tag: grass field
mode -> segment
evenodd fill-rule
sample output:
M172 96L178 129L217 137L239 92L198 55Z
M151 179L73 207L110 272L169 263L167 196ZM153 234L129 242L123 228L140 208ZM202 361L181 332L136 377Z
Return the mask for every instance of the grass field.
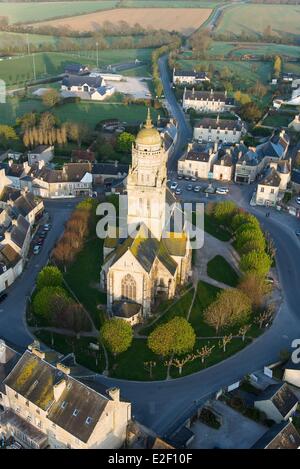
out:
M221 55L228 56L239 57L246 54L252 54L257 56L272 55L278 54L282 56L291 57L299 57L299 47L297 46L280 44L256 43L226 42L213 41L208 51L210 56L216 56ZM186 53L187 58L191 53Z
M280 36L283 34L288 35L295 36L300 34L300 5L259 5L249 4L247 5L235 5L225 10L220 23L214 32L219 33L230 33L239 35L242 32L252 34L256 34L258 38L265 29L267 25L271 25L274 34Z
M201 8L212 8L225 2L225 0L121 0L118 5L123 8L146 8L144 7L151 8Z
M37 78L45 78L53 75L62 73L66 65L70 63L84 63L91 66L96 66L96 51L84 51L80 54L62 53L51 52L47 53L38 53L34 55L36 74ZM24 56L18 56L8 60L3 60L0 64L0 78L5 81L8 87L16 84L20 84L33 79L33 61L32 57ZM99 66L103 67L110 64L114 64L122 62L132 62L136 59L149 62L151 57L152 49L125 49L121 50L115 49L99 51Z
M80 1L70 2L66 1L56 2L45 2L41 3L35 2L22 3L8 2L1 2L1 16L8 16L10 23L40 21L62 16L69 16L80 15L80 14L93 12L98 10L114 8L118 2L117 0L98 0L96 1Z
M163 29L171 31L175 30L187 35L199 28L208 18L212 10L208 8L197 9L173 8L131 8L124 8L122 9L116 9L108 11L102 11L84 15L48 21L35 24L39 26L47 25L56 27L60 27L64 26L77 31L93 31L98 30L101 25L107 21L117 25L121 21L127 22L130 26L134 26L137 22L147 28Z
M130 124L139 124L145 120L146 112L146 107L139 105L125 105L121 103L90 102L87 101L79 103L70 103L59 106L51 110L62 122L70 121L77 122L84 122L93 130L97 123L104 119L117 118L121 121ZM0 124L14 125L17 117L29 112L42 112L48 110L39 99L25 99L19 100L16 98L9 98L6 104L1 104L0 120ZM152 108L152 113L154 120L157 116L158 112Z
M207 69L210 63L213 65L215 70L221 71L226 67L231 71L235 80L241 82L241 90L245 90L259 80L263 83L267 84L270 82L272 71L272 63L270 62L257 61L253 62L249 61L211 60L185 60L179 59L177 62L182 69L193 69L204 65Z
M207 272L209 277L216 280L224 283L230 286L235 287L237 286L239 277L236 272L231 266L223 257L218 255L209 261L207 265Z

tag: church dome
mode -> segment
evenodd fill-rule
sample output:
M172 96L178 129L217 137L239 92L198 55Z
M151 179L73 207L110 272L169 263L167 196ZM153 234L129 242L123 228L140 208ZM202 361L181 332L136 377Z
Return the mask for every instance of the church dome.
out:
M161 138L159 133L157 129L154 128L151 119L150 113L150 109L148 109L148 113L146 122L143 128L139 131L137 136L136 139L136 143L139 144L147 146L147 145L151 146L154 145L161 145Z

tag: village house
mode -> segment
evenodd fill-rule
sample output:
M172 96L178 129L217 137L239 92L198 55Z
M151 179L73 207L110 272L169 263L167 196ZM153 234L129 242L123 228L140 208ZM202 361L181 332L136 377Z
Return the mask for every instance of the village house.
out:
M247 183L249 184L255 181L264 168L272 162L274 162L285 159L289 145L290 138L283 129L280 133L276 133L266 142L261 144L256 147L248 147L242 142L234 147L232 152L233 156L236 161L235 174L234 182L243 183Z
M300 449L300 436L298 432L292 422L288 421L284 421L274 425L253 445L251 449Z
M234 99L227 96L227 91L221 92L216 92L212 89L209 91L195 91L195 89L189 90L185 88L183 96L183 110L188 111L189 109L193 109L197 112L214 112L218 113L232 110L235 105Z
M212 173L214 163L217 159L218 150L217 145L213 147L205 145L199 145L191 142L188 146L187 151L183 155L178 161L177 171L179 175L188 176L190 177L193 176L197 178L205 179L212 178L213 174Z
M256 204L259 205L274 206L283 196L289 182L291 178L291 168L290 161L286 160L284 160L277 162L271 162L268 169L265 177L261 180L258 183L256 195Z
M46 448L53 449L116 449L122 447L126 441L127 426L131 418L131 404L120 399L120 390L116 388L108 388L97 383L99 390L95 390L86 383L75 378L71 373L72 369L61 361L55 360L56 355L41 351L37 344L32 345L14 364L16 358L10 350L6 351L3 341L0 345L0 375L2 379L0 399L0 404L4 410L0 415L0 436L7 438L11 436L25 448L38 449Z
M246 129L243 122L239 119L240 120L235 120L221 119L218 115L217 118L204 118L197 122L194 128L193 134L193 138L200 143L205 142L221 142L234 144L239 143L242 137L246 133Z
M111 96L115 91L114 87L106 86L104 79L100 76L98 77L82 76L72 75L64 78L62 82L61 89L62 94L64 97L73 96L77 96L83 99L88 99L100 101L105 99L107 96Z
M214 161L213 168L213 179L221 181L231 181L234 173L234 169L235 165L232 157L230 149L225 150L221 149L218 152L217 157Z
M195 85L199 83L205 82L209 82L210 80L206 72L202 71L197 72L196 70L191 70L187 71L181 70L176 70L174 67L173 72L173 83L174 85L179 84L186 84Z
M283 380L289 384L298 388L300 388L300 365L299 363L295 363L290 359L284 367L284 371Z
M287 421L295 412L297 408L298 404L298 399L286 383L278 383L280 384L271 385L267 387L259 397L257 397L254 403L254 407L265 413L267 417L277 423L283 422L283 420Z
M117 160L113 163L97 163L93 165L92 170L93 183L96 185L102 184L108 181L119 179L124 179L128 174L129 169L129 165L121 164Z
M89 68L86 66L81 64L73 63L74 64L70 64L66 65L64 72L65 74L78 75L85 74L89 72Z
M293 120L289 123L288 128L296 132L300 132L300 116L299 114L295 116Z
M54 155L54 146L52 145L40 145L31 151L28 151L28 161L29 165L31 165L39 161L43 161L46 163L48 163L53 159Z

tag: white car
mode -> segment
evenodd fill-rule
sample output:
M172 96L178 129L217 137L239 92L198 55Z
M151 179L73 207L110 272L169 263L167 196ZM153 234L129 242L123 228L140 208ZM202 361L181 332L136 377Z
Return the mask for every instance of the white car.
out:
M216 189L216 193L220 195L227 195L229 193L229 189L224 187L221 187Z
M180 195L182 192L183 191L179 188L177 188L175 193L176 195Z
M296 203L300 205L300 197L299 195L296 199Z
M191 180L192 182L196 182L197 180L197 178L193 176L192 178L191 176Z
M40 250L41 250L41 246L39 245L35 245L33 249L33 253L36 255L39 254Z
M176 190L178 186L179 185L175 182L172 182L170 188L172 190Z
M196 185L194 188L194 192L200 192L201 189L200 186Z

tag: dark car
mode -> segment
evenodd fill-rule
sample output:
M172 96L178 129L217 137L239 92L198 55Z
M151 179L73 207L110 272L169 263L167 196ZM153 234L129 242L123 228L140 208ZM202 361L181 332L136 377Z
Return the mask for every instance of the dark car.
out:
M300 230L296 230L295 233L297 237L300 237Z
M1 294L0 295L0 304L2 302L7 298L8 294L7 293L3 293Z

